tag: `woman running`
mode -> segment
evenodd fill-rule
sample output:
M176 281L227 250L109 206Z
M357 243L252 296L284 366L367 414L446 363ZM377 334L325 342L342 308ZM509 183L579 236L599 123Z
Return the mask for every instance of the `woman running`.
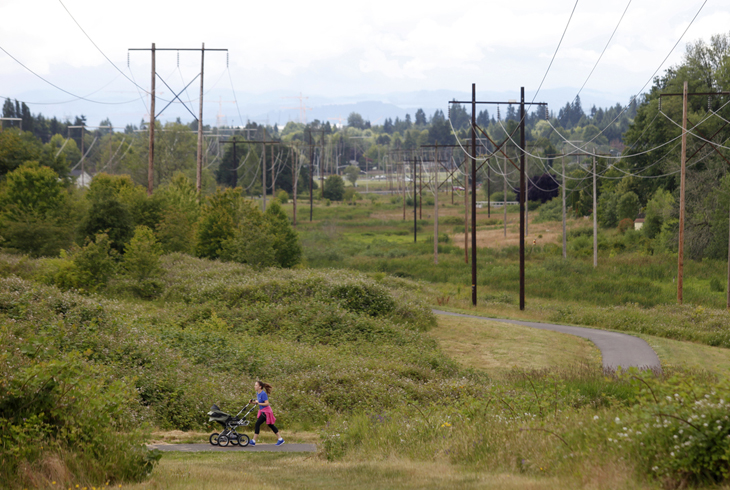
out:
M279 435L279 431L274 424L276 419L274 416L268 397L273 387L267 383L256 381L254 386L257 393L257 402L259 406L258 417L255 426L254 437L250 443L251 447L256 445L256 440L259 435L261 425L265 422L278 438L276 445L279 446L285 443L283 438Z

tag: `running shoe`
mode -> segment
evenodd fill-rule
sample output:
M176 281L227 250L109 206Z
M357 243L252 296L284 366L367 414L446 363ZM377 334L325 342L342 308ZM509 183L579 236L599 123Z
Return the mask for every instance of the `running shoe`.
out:
M251 440L248 445L251 446L256 446L256 442L253 440Z
M278 446L283 445L285 443L284 439L279 439L276 443L275 445Z

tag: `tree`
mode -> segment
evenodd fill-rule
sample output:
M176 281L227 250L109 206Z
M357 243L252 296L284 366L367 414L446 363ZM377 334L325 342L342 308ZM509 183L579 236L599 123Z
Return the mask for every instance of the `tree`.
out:
M275 257L276 261L280 267L289 268L300 263L302 252L297 233L290 224L289 219L281 207L278 202L273 202L267 209L265 213L265 218L269 224L269 228L273 236L273 247L275 251Z
M0 234L3 238L5 247L28 253L34 256L56 256L62 248L70 245L73 231L69 214L69 198L63 183L51 168L39 166L38 162L31 161L24 164L7 175L0 196Z
M356 181L358 180L360 172L360 167L353 165L349 165L351 166L346 167L344 171L346 177L348 181L350 181L353 186L356 186Z
M224 190L218 189L215 194L209 196L202 208L197 230L195 252L198 257L214 259L220 256L224 242L234 237L238 225L241 220L242 208L245 205L239 191L228 188Z
M114 176L106 174L97 174L93 180L86 195L87 200L92 204L82 228L86 237L90 239L100 233L108 235L111 245L117 252L122 253L127 242L131 239L134 229L134 220L128 204L122 201L121 196L124 190L130 190L135 186L128 176Z
M635 220L641 208L641 204L637 195L633 192L627 192L622 194L618 201L617 217L619 221L626 219Z
M162 271L160 265L160 257L162 254L162 249L151 229L145 226L139 226L134 230L134 235L129 243L125 247L125 253L122 264L123 268L130 277L138 281L144 281L150 278L158 276Z
M116 252L112 247L112 243L109 237L103 233L95 236L93 240L87 239L85 246L81 248L74 246L69 255L72 261L71 267L61 269L54 279L58 286L64 288L83 288L93 291L104 286L116 271Z
M345 185L343 180L340 176L336 175L330 175L325 179L323 193L323 197L330 200L335 201L340 201L344 198Z
M427 123L426 113L420 108L416 111L415 116L415 125L420 126L425 126Z
M359 129L365 129L365 122L362 116L359 113L353 112L348 116L347 122L348 126Z
M663 189L657 189L657 190L647 204L645 215L645 222L642 230L648 238L655 238L661 231L663 224L671 219L675 201L670 192Z

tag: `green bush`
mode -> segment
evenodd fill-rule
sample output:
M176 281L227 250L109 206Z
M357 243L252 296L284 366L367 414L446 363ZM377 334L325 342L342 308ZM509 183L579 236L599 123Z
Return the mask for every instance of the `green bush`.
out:
M464 218L460 216L446 216L438 219L440 224L449 225L464 225Z
M161 272L160 264L159 264L162 253L162 249L151 229L145 226L138 226L130 242L125 248L125 254L122 262L122 266L128 276L135 280L141 282L159 276Z
M342 201L344 196L345 190L345 185L344 181L341 176L335 175L330 175L325 179L324 184L322 195L323 198L328 199L332 201Z
M617 228L618 228L619 233L624 234L628 230L630 230L634 228L634 223L633 219L627 218L623 218L619 223Z
M277 200L282 204L287 204L289 200L289 195L285 190L281 189L277 192L276 196Z
M725 291L725 287L724 283L719 280L718 278L714 277L710 279L710 290L713 292L723 292Z
M20 486L48 487L52 478L62 480L54 483L64 487L78 481L87 481L102 486L104 482L139 481L149 474L160 457L159 451L150 452L144 447L145 434L137 428L132 416L136 397L135 389L124 379L114 380L111 371L87 362L78 354L53 355L53 344L36 337L30 342L19 343L20 353L9 358L16 368L9 370L6 364L3 374L4 383L0 395L0 459L3 463L0 467L0 484L6 488ZM47 462L56 459L55 468L49 468Z
M556 197L542 205L539 210L538 216L533 220L535 223L539 223L551 221L562 221L562 198Z
M68 253L62 252L62 259L70 259L56 262L57 266L50 281L62 289L69 289L73 288L94 291L104 287L116 272L117 268L116 256L117 252L112 247L111 239L105 234L97 234L94 241L88 240L84 247L73 247Z

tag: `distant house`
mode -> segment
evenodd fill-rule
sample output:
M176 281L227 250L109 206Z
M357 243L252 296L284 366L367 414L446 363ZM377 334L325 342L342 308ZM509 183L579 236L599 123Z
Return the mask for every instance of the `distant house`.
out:
M93 178L91 175L84 171L76 169L70 172L70 176L74 182L74 185L78 188L89 188L91 182Z
M639 230L641 230L644 224L645 219L643 218L637 218L634 222L634 229L638 231Z

